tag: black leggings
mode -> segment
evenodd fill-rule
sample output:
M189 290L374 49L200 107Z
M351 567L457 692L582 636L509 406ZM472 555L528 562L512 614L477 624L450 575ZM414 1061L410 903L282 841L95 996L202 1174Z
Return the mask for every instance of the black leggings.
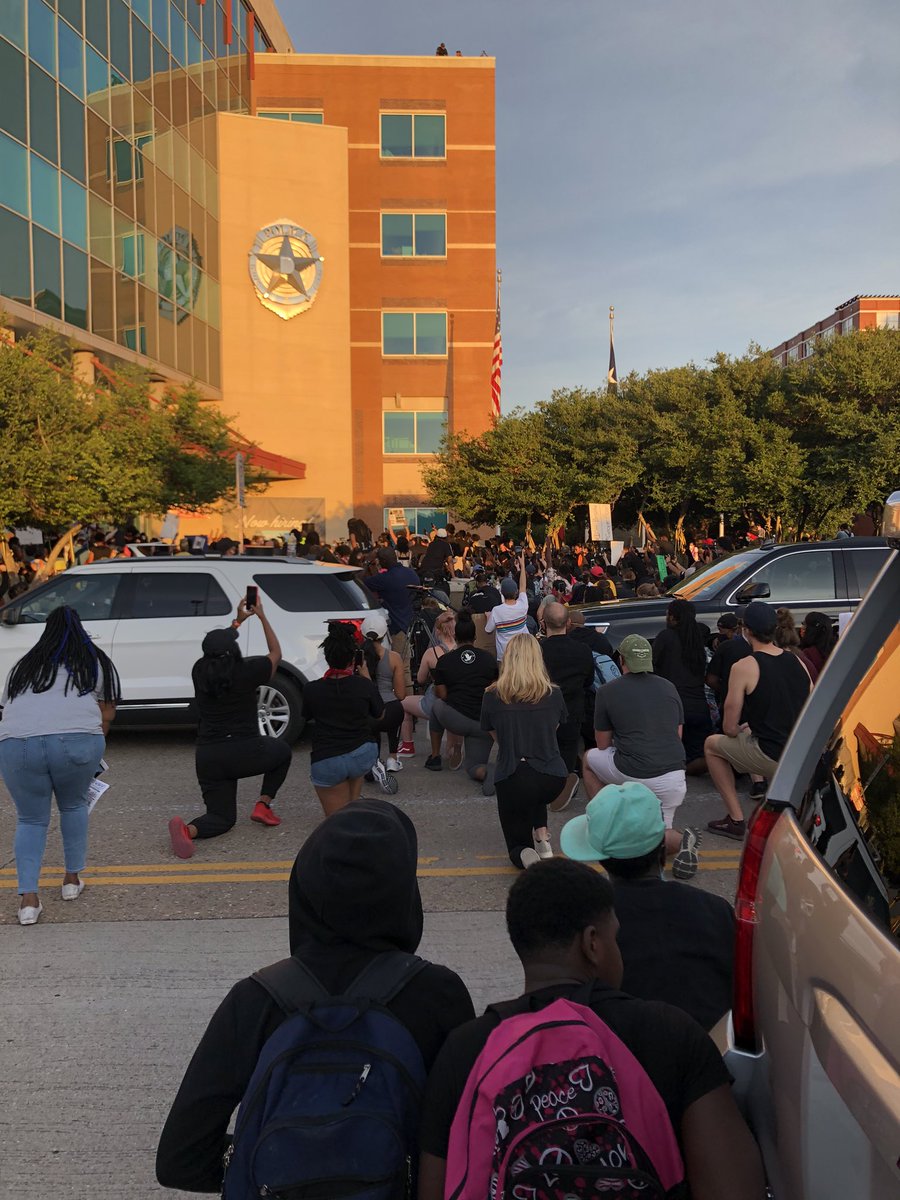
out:
M226 833L235 825L236 817L237 780L263 774L261 794L272 800L286 779L292 757L291 746L282 739L259 736L230 739L220 742L199 744L196 748L196 771L207 813L191 822L196 828L198 838L211 838Z
M517 867L522 868L521 851L527 848L534 848L533 830L547 826L547 804L558 796L564 783L564 777L539 772L522 760L513 775L496 782L498 815L511 862Z
M571 720L557 726L557 740L559 752L569 773L574 772L578 756L579 745L581 738L581 722L577 720Z
M387 737L389 755L395 755L399 746L399 738L401 726L405 715L401 701L395 699L385 702L384 711L381 718L372 722L370 727L380 743L380 733L386 733Z

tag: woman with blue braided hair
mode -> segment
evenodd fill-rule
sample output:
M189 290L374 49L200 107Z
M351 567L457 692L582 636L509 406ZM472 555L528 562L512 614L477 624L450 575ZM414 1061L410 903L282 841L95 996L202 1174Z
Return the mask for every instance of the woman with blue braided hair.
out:
M43 910L37 891L50 817L53 794L59 808L65 863L62 900L76 900L85 887L79 876L86 863L88 836L88 787L98 770L105 746L105 737L121 695L118 673L108 656L94 644L73 608L64 605L50 612L41 638L12 668L0 699L3 711L0 723L0 772L15 805L18 817L14 844L20 901L18 916L20 925L35 925Z

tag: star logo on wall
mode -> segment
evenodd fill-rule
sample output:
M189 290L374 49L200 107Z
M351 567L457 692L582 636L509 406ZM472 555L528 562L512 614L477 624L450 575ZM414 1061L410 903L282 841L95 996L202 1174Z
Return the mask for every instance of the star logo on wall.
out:
M285 320L309 309L315 299L321 282L324 259L319 253L316 240L309 232L287 221L280 221L259 230L249 255L249 272L258 297L265 307Z

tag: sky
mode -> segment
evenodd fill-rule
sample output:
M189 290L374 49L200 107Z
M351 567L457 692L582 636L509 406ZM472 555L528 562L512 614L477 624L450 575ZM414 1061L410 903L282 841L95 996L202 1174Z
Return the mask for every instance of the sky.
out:
M440 41L471 56L486 51L497 58L497 261L503 272L503 410L532 405L558 387L606 386L609 305L614 305L618 375L708 360L714 353L744 354L751 342L770 347L805 328L857 293L900 294L900 26L894 0L491 0L277 0L299 53L431 54Z

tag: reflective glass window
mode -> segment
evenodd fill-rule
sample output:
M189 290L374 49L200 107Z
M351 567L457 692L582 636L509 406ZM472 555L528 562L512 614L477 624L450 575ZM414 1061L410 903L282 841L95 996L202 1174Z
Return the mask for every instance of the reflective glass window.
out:
M173 7L170 14L171 35L170 42L170 48L171 54L178 64L185 65L186 59L186 25L184 17Z
M187 35L187 57L188 63L194 65L200 63L203 57L202 50L202 46L200 38L192 29L188 28Z
M95 333L112 341L115 337L114 310L114 300L115 292L114 277L112 269L92 258L90 262L91 284L91 306L90 313L91 329Z
M383 417L383 423L384 433L383 446L385 454L415 454L415 414L402 412L384 412Z
M382 317L383 325L383 355L411 355L415 353L414 313L384 313Z
M62 315L62 292L60 258L60 244L59 239L33 226L34 307L60 319Z
M61 91L59 97L60 143L60 164L63 169L82 183L86 182L85 169L85 153L84 110L83 105L65 92Z
M56 50L56 21L52 10L41 0L29 0L29 18L28 47L30 57L44 67L50 74L55 76L57 67Z
M88 40L103 54L108 53L107 4L107 0L88 0L85 11L85 34Z
M143 21L145 25L149 26L151 21L151 5L150 0L131 0L131 6L134 13Z
M33 220L58 235L60 226L59 213L59 174L57 170L32 152L31 157L31 207Z
M68 244L63 244L64 297L64 320L83 329L88 329L88 261L86 255Z
M446 214L415 214L415 255L420 256L444 256L446 252Z
M382 256L411 256L413 252L413 214L402 214L384 213L382 217Z
M27 141L26 124L26 89L24 56L6 42L0 40L0 126L22 142Z
M291 121L294 123L304 123L320 125L324 124L324 114L320 112L308 111L296 111L291 113Z
M284 121L290 121L291 117L290 113L286 111L259 111L257 115L263 118Z
M123 0L109 0L109 17L110 59L115 70L125 79L131 79L130 46L130 22L128 9Z
M30 305L32 296L29 245L29 227L25 220L0 207L0 294Z
M421 412L416 414L416 453L421 454L434 454L438 452L446 430L447 414L443 412Z
M412 116L408 114L381 114L381 157L412 157Z
M26 148L5 135L0 134L0 203L28 217L28 154ZM0 254L5 251L5 247L1 247Z
M65 22L60 21L58 30L59 36L59 81L79 97L84 97L84 42Z
M87 91L90 98L99 94L100 103L105 105L108 114L108 97L110 79L108 63L89 47L86 47L86 67Z
M81 33L83 30L83 9L82 0L57 0L57 5L60 16L64 18L76 29Z
M8 39L24 50L25 46L25 0L4 0L0 7L0 35Z
M87 194L84 188L63 175L61 181L62 234L64 238L82 249L87 249Z
M415 157L445 157L445 117L441 115L417 114L414 121L415 133Z
M107 265L111 265L114 260L113 249L112 210L109 204L90 193L89 198L90 240L90 250L92 255Z
M445 313L417 313L416 318L416 343L415 354L420 355L445 355L447 350L447 319Z
M152 30L155 36L168 48L169 42L169 0L152 0Z
M33 63L29 67L30 96L29 101L30 127L30 145L33 150L56 163L58 157L57 110L57 87L53 79Z
M133 16L132 21L132 76L136 84L148 79L151 75L151 36L149 30Z

